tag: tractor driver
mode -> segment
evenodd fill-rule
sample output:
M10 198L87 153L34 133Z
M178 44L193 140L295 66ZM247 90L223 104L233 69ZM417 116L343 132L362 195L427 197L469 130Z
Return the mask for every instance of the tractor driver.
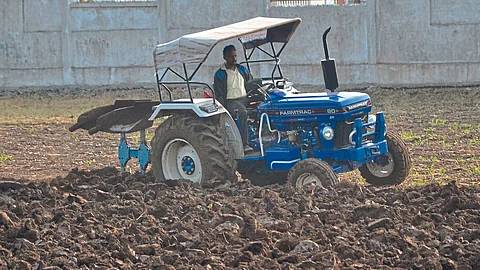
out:
M247 144L247 112L246 107L248 103L248 99L246 95L246 90L245 83L252 79L252 76L247 68L237 63L237 53L235 47L232 45L228 45L223 50L223 57L225 62L216 72L214 76L214 90L216 99L223 105L224 105L231 115L235 117L238 111L238 117L240 121L240 132L245 152L250 152L254 150Z

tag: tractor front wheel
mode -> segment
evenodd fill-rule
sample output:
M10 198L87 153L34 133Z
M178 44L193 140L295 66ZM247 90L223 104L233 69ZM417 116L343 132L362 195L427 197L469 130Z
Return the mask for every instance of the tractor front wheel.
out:
M229 154L228 139L224 127L220 124L219 117L215 116L207 118L200 118L192 114L176 114L164 121L157 129L151 143L152 147L151 155L152 171L156 179L160 181L180 179L184 179L199 183L204 187L213 187L224 182L235 178L235 160Z
M401 137L396 134L389 131L385 137L388 147L388 152L378 157L373 161L367 163L361 166L359 170L363 178L369 183L376 186L390 185L394 185L402 183L408 175L411 167L411 159L405 143Z
M313 185L326 188L334 186L338 183L338 177L330 165L324 161L317 159L311 158L299 161L289 172L287 176L287 184L291 185L298 191L302 191L306 187Z

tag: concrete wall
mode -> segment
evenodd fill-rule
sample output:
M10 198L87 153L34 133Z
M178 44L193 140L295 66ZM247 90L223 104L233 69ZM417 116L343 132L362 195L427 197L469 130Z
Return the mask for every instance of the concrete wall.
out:
M449 1L435 0L422 1L408 0L399 1L391 0L377 0L376 11L376 50L377 58L376 65L377 73L376 82L381 84L396 83L428 84L433 83L463 83L480 82L480 15L480 6L478 1L460 0L453 3Z
M369 53L369 42L375 40L370 40L369 30L372 25L369 20L369 9L366 5L358 6L324 6L302 7L281 7L269 9L269 17L301 17L303 21L291 42L285 50L282 62L286 74L296 74L286 77L302 83L323 84L321 61L324 57L322 38L323 32L329 27L333 27L327 38L330 56L336 60L339 82L351 84L355 83L362 84L373 82L375 78L373 67L375 60Z
M154 73L152 55L153 48L158 41L158 11L156 2L121 3L71 3L65 0L40 1L36 0L5 0L0 2L0 87L67 85L82 85L135 84L154 80Z
M22 1L14 0L6 0L0 2L0 80L0 86L45 85L54 84L63 82L62 74L62 22L61 9L49 10L40 2L29 0ZM50 15L51 20L39 20L39 16L40 12L45 12ZM61 0L52 0L52 4L60 4ZM30 16L23 16L26 14Z
M158 41L157 34L157 18L158 14L156 3L140 2L136 3L84 4L71 5L70 13L69 58L72 69L72 83L77 84L91 84L92 80L97 84L111 84L145 82L153 79L154 70L152 56L153 48Z
M304 83L323 84L320 61L323 57L321 35L328 26L333 27L329 37L330 55L336 59L340 82L344 85L367 84L398 85L480 83L480 6L477 1L467 0L450 1L436 0L369 0L366 6L269 7L269 0L159 0L155 2L107 3L71 3L65 0L2 0L0 4L0 87L67 85L92 85L154 83L154 74L152 53L155 43L168 41L183 35L258 16L283 17L301 17L303 22L282 55L282 66L285 75L295 82ZM213 52L197 78L211 83L214 71L222 61L221 50L227 43L239 44L232 41L219 44ZM255 76L269 74L269 69L254 69Z

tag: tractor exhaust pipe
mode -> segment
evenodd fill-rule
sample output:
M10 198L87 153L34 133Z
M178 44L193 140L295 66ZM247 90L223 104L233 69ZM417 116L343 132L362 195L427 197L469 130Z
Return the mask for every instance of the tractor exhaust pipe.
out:
M321 60L322 67L326 90L327 89L333 92L337 87L338 89L338 81L335 63L335 60L332 58L331 60L329 57L327 42L326 38L331 29L331 27L330 27L324 32L323 37L323 44L325 56L325 59Z

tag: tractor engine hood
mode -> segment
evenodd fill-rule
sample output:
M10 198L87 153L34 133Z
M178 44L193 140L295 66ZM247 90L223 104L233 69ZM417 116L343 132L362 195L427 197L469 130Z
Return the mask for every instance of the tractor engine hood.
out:
M258 109L260 113L267 113L270 117L291 118L290 121L296 121L305 119L318 120L346 120L363 115L371 111L371 103L369 95L364 93L352 92L318 93L286 93L280 90L275 90L270 93L271 100L259 106Z

